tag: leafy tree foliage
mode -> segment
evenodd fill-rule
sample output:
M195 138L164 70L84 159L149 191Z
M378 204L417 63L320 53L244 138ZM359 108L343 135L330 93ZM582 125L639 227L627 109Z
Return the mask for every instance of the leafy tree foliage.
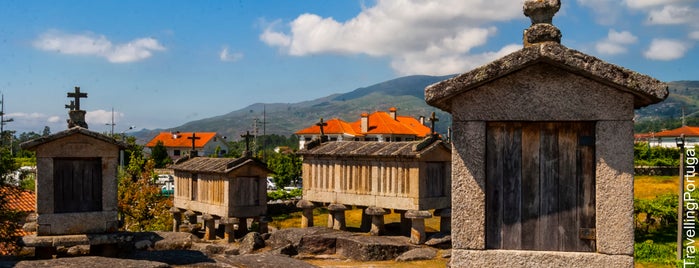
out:
M15 235L16 231L21 227L18 223L22 214L18 211L10 209L8 204L10 200L16 197L17 192L8 190L7 179L9 173L17 169L15 162L11 155L10 151L5 147L0 148L0 247L1 247L7 250L14 250L19 249Z
M167 150L162 141L158 141L156 145L151 149L151 158L155 163L155 168L163 168L169 164L172 163L172 159L168 156Z
M651 148L647 142L640 142L634 144L634 165L639 166L678 166L679 162L680 150L677 148L669 148L656 146Z
M301 176L302 168L302 162L300 157L294 154L288 154L274 153L269 156L267 162L268 167L275 173L273 176L276 185L281 188L287 186Z
M138 163L143 163L142 159L138 160L139 156L132 154L132 158L129 165L129 173L120 172L118 187L118 206L119 212L123 221L123 229L127 231L139 231L170 230L172 221L172 217L168 210L173 204L170 198L161 195L159 186L153 183L154 172L153 171L155 164L152 159L145 162L146 165L137 167ZM138 175L134 181L131 172L138 172Z

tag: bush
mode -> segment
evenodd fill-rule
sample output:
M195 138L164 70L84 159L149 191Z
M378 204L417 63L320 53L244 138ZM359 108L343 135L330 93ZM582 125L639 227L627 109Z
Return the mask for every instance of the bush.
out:
M678 195L674 194L664 194L650 200L644 199L634 199L634 216L636 227L636 232L639 234L647 234L651 232L668 228L676 228L677 224L677 215Z
M647 240L641 243L636 243L634 246L634 255L637 262L653 263L658 264L676 264L676 245L672 243L656 243L652 240Z
M291 199L302 196L302 189L294 189L290 191L288 191L281 189L279 189L275 191L268 191L267 193L267 197L268 201L277 200L286 200Z

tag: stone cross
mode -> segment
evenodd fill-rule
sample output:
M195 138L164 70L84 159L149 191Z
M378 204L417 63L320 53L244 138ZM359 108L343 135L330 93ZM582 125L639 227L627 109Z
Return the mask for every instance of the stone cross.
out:
M325 136L324 130L324 126L327 126L328 124L324 122L322 116L319 121L320 122L315 125L320 127L320 136L321 142L324 135Z
M74 101L70 101L70 104L69 105L65 105L65 109L66 108L70 110L75 110L75 103Z
M200 137L196 137L196 133L194 132L193 132L191 137L187 137L187 139L191 139L192 141L192 156L195 156L196 152L195 145L196 140L198 140L202 138Z
M436 116L435 112L432 112L431 117L428 119L431 123L431 135L434 135L435 133L435 122L439 121L439 120Z
M71 108L71 110L80 110L80 98L87 98L87 93L81 93L80 91L80 87L75 87L75 92L72 93L70 92L67 93L67 97L70 98L74 98L74 101L71 101L71 107L69 107L66 104L66 108Z
M251 156L250 147L249 149L250 139L254 136L250 134L248 130L245 135L241 135L242 138L245 138L245 142L246 146L244 153L244 154L246 157L250 157Z

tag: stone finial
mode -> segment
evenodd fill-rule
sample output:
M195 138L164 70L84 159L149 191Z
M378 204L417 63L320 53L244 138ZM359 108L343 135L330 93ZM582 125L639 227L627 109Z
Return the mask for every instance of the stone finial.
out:
M560 0L526 0L523 7L524 15L530 18L533 25L539 23L546 23L551 24L553 16L559 11L561 5Z
M561 38L561 34L559 29L552 25L553 16L557 13L561 5L560 0L525 0L523 8L524 15L530 18L532 24L529 28L525 30L523 40L524 46L527 47L538 43L549 42L553 42L560 43Z

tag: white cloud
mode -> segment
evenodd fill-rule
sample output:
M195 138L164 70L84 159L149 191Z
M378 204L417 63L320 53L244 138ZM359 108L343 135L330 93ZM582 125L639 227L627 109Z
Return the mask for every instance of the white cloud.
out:
M112 111L103 110L95 110L86 112L85 121L90 125L104 125L112 123ZM124 117L124 114L120 112L114 112L114 118L115 122L121 121L119 120Z
M624 31L618 32L610 28L607 38L599 42L595 46L595 48L598 53L611 55L622 54L627 52L628 50L626 46L637 42L639 39L628 31Z
M690 38L695 40L699 40L699 31L693 31L695 32L690 32L688 36Z
M683 24L696 23L696 21L699 16L699 10L693 8L689 6L666 5L661 9L658 10L656 9L650 11L648 17L648 23L653 24L667 25L668 24Z
M113 63L123 63L139 61L151 57L153 52L166 50L156 39L150 38L143 38L135 39L127 43L119 44L114 44L103 35L95 35L90 33L82 34L70 34L57 31L49 31L39 36L33 43L34 47L40 50L58 52L56 53L71 55L82 55L102 57Z
M67 115L63 117L52 115L48 115L40 113L32 113L16 112L6 114L6 119L11 118L14 120L9 127L13 130L17 130L19 133L24 132L28 132L32 131L40 133L43 130L44 126L48 126L55 131L57 129L66 128L65 120L67 119Z
M644 56L649 59L654 60L658 60L667 61L682 58L690 47L688 44L680 40L668 39L653 39L651 43L649 48L644 52Z
M278 22L266 28L260 36L260 40L270 46L277 47L284 53L295 56L303 56L319 54L362 54L378 57L390 57L392 67L401 74L410 74L418 71L423 74L448 74L467 71L464 67L475 65L470 62L465 63L459 61L486 58L490 59L501 52L486 52L474 55L470 53L472 49L484 45L498 30L490 25L494 22L506 21L522 17L521 5L513 5L511 0L475 1L452 0L448 1L401 1L379 0L375 6L366 8L354 18L341 22L329 17L325 18L314 14L302 14L288 24L290 29L287 33L274 29L279 27Z
M687 2L690 3L697 0L624 0L625 3L628 7L636 9L641 9L648 8L660 5L666 5L670 4Z
M224 47L220 53L219 52L219 57L221 61L228 62L234 62L239 60L243 58L243 54L241 53L236 53L230 54L228 50L228 47Z
M588 7L593 12L595 16L595 20L598 24L605 25L612 25L616 24L618 20L621 15L621 2L617 0L577 0L578 4L582 6Z
M48 116L47 122L51 123L55 123L59 122L61 118L58 116L50 116L49 118Z

